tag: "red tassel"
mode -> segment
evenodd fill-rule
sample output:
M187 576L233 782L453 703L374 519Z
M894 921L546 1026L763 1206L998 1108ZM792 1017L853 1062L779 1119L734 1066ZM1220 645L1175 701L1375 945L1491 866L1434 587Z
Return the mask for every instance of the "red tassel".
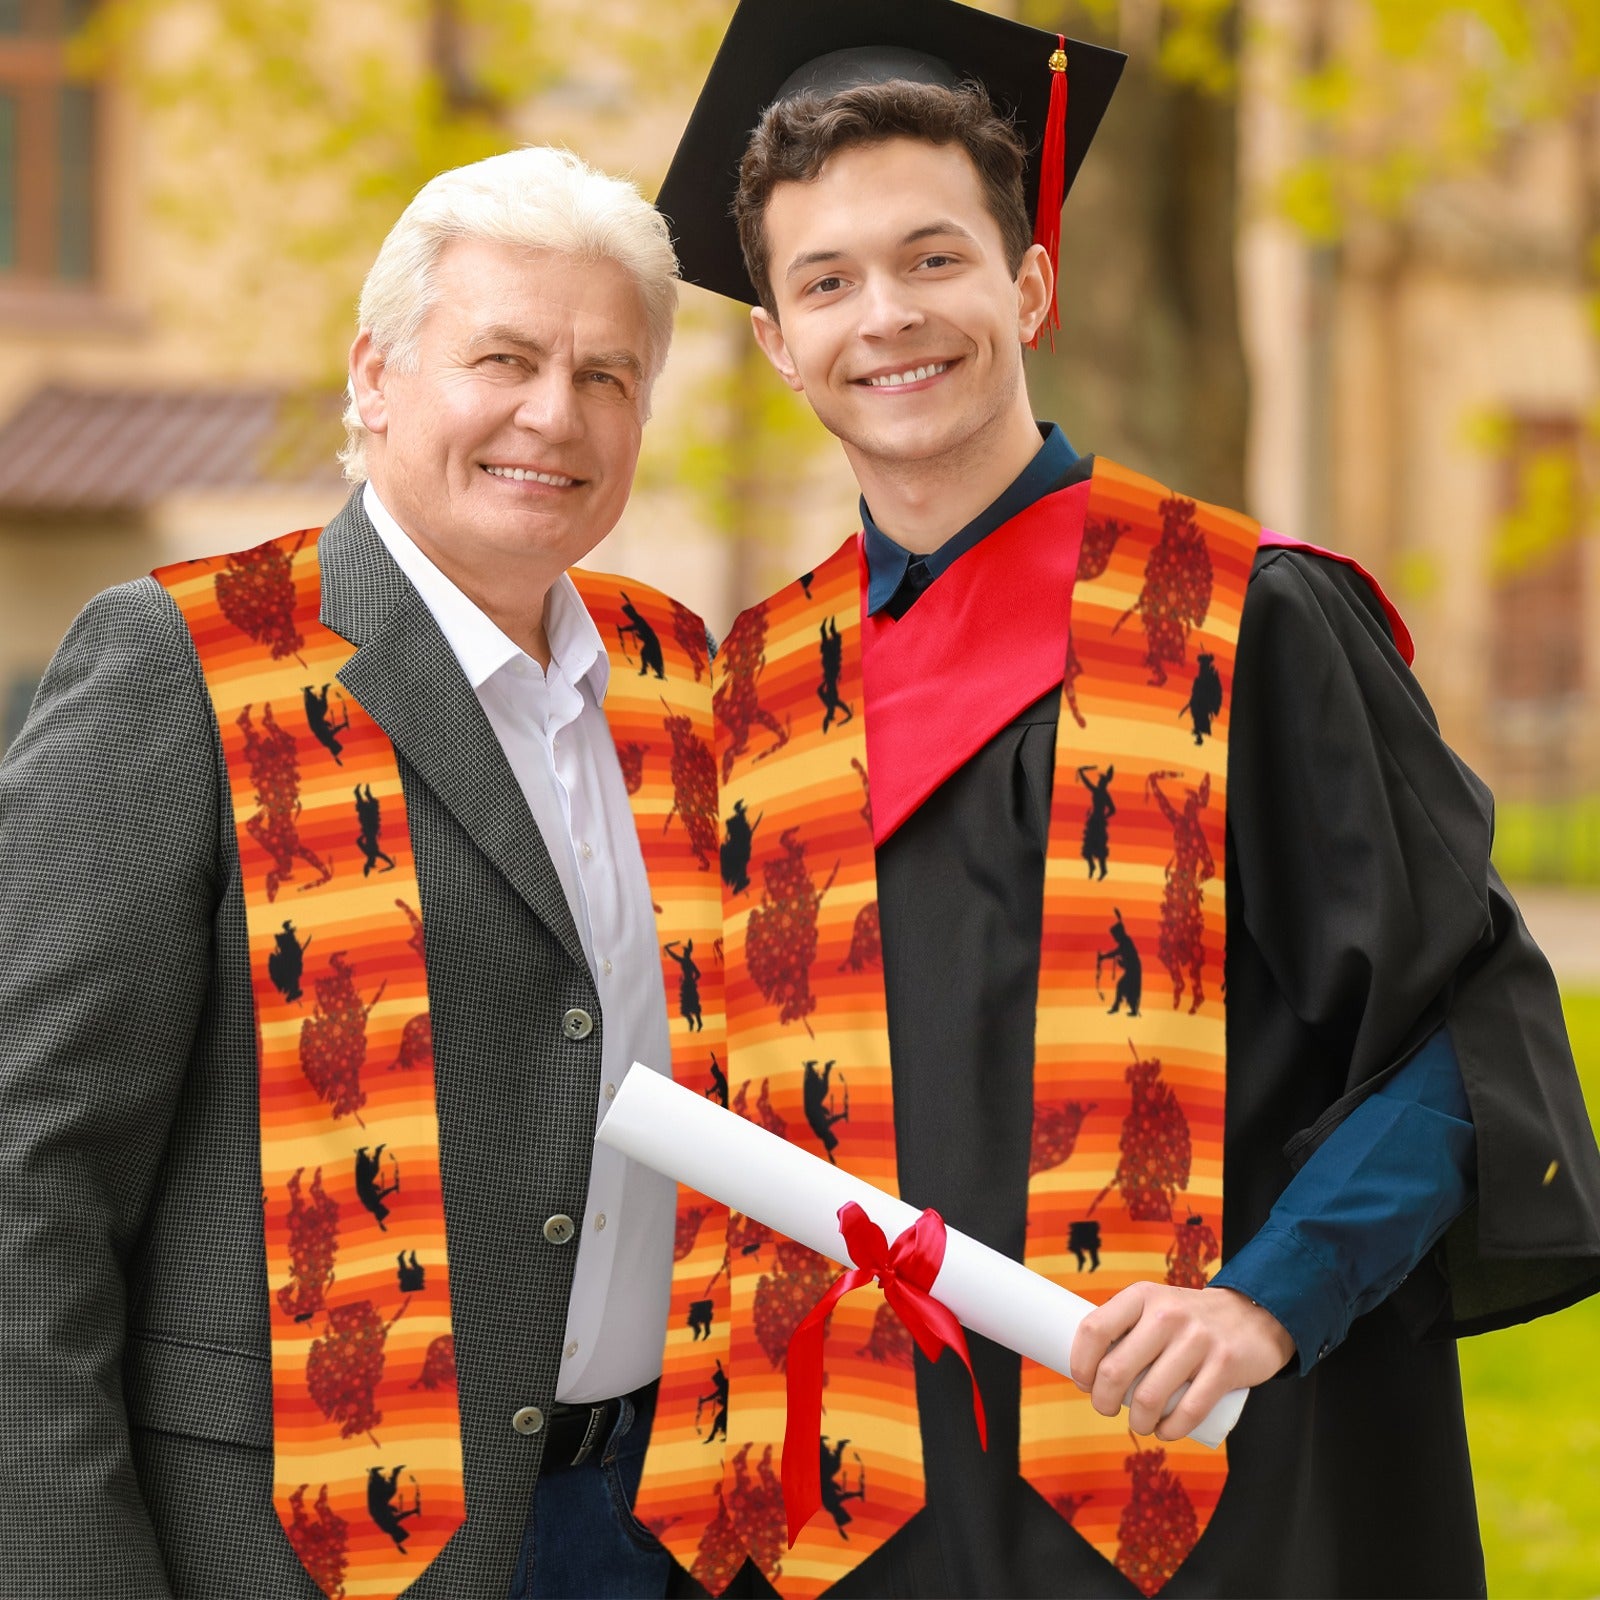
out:
M1040 335L1048 330L1052 352L1054 348L1053 332L1060 327L1055 277L1059 269L1061 213L1064 196L1066 140L1067 80L1067 60L1064 35L1058 35L1058 48L1049 61L1052 78L1046 126L1040 156L1040 182L1034 241L1046 250L1052 269L1053 279L1050 306L1030 345L1036 350Z

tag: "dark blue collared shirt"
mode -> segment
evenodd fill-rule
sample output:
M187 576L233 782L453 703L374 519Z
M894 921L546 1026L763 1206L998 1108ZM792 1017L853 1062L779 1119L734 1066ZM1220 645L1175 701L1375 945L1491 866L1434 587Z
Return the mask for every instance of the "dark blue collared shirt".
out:
M1447 1028L1439 1027L1413 1058L1357 1107L1310 1157L1279 1198L1260 1231L1228 1261L1212 1282L1240 1292L1272 1312L1292 1335L1303 1373L1343 1341L1352 1320L1381 1303L1424 1257L1476 1194L1476 1139L1458 1061ZM926 556L913 556L876 527L864 500L860 503L868 571L868 613L887 609L897 618L968 549L1067 480L1078 457L1056 424L1042 424L1042 446L1016 480L987 509Z
M901 616L917 596L936 578L982 539L1055 489L1079 458L1056 423L1040 424L1041 446L1017 478L990 506L931 553L915 556L878 529L863 497L859 503L869 570L868 611L872 615L888 607L892 616Z

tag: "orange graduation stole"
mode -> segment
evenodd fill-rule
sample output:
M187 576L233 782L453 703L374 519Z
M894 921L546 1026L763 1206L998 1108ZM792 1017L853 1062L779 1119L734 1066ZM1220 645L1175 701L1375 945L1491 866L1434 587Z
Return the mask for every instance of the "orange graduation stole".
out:
M622 767L654 902L668 1005L673 1080L727 1104L717 776L712 719L712 678L705 624L681 605L632 581L574 569L570 575L609 649L611 668L604 710ZM673 1279L662 1374L649 1456L650 1472L636 1498L635 1513L686 1566L693 1562L706 1517L700 1515L686 1544L686 1512L703 1511L719 1494L728 1417L729 1330L728 1211L680 1185L677 1202Z
M276 1510L295 1552L327 1596L395 1597L415 1580L465 1518L453 1341L421 907L398 767L391 742L337 679L354 647L321 624L317 530L305 530L241 554L176 564L154 574L179 606L193 638L220 728L238 844L258 1036L262 1182L272 1341Z
M1142 1279L1201 1289L1220 1261L1226 1059L1222 986L1225 940L1224 876L1228 701L1244 596L1261 530L1245 517L1188 500L1103 460L1096 463L1073 594L1066 689L1057 739L1036 1034L1026 1265L1098 1302ZM1158 1593L1205 1530L1227 1477L1226 1448L1134 1441L1123 1417L1103 1418L1070 1382L1030 1361L1022 1364L1021 1474L1146 1595Z
M272 1312L277 1509L294 1550L326 1595L394 1596L414 1581L465 1516L420 905L397 766L389 740L336 679L353 648L322 625L315 529L233 556L179 564L157 573L189 624L221 727L239 840L259 1028L263 1181ZM704 623L673 600L624 579L573 571L580 594L611 650L605 710L638 831L661 939L674 1077L724 1099L720 889L713 871L718 835L709 660ZM704 1500L719 1484L727 1397L715 1388L728 1354L727 1214L682 1191L675 1255L693 1294L675 1295L663 1405L669 1416L704 1412L698 1427L654 1429L670 1492L666 1513L640 1511L670 1541L672 1497ZM362 1078L369 1057L389 1070Z
M874 845L1024 707L1065 679L1046 870L1027 1244L1027 1264L1098 1302L1137 1279L1203 1286L1219 1257L1225 1060L1221 993L1227 702L1242 601L1259 532L1247 519L1187 501L1102 459L1091 481L1047 497L968 552L902 619L864 618L865 573L858 540L735 623L717 659L715 707L723 797L728 1069L733 1108L892 1193L897 1193L892 1087L881 969ZM719 1496L681 1509L674 1552L713 1593L721 1593L747 1551L784 1596L818 1595L890 1537L924 1501L911 1339L880 1295L859 1292L840 1301L829 1322L820 1460L823 1508L788 1550L780 1482L788 1336L838 1274L828 1262L735 1216L728 1230L732 1318L727 1454ZM1140 1447L1120 1419L1102 1419L1065 1377L1024 1367L1021 1471L1075 1527L1149 1595L1171 1576L1206 1526L1225 1477L1225 1455L1192 1444ZM950 638L988 636L1006 651L1006 686L947 669ZM1169 975L1159 996L1145 964Z

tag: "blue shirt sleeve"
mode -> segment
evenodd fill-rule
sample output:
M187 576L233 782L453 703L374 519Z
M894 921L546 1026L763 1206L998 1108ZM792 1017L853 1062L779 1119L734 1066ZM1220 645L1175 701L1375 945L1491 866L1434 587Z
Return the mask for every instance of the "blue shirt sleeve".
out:
M1360 1104L1309 1158L1284 1191L1260 1230L1211 1281L1242 1293L1276 1316L1295 1340L1302 1374L1342 1342L1352 1321L1382 1302L1422 1259L1476 1195L1476 1138L1457 1058L1447 1028L1441 1026L1403 1068Z

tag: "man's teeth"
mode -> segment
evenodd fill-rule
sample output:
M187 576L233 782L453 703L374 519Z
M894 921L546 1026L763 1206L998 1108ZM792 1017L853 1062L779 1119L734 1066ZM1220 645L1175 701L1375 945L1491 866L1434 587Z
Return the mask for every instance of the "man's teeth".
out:
M869 386L879 387L896 386L921 380L941 373L947 369L949 363L939 363L908 370L901 373L865 379Z
M576 483L576 479L560 475L514 468L486 466L484 470L490 474L515 481L532 481L548 485L562 487L570 486Z

